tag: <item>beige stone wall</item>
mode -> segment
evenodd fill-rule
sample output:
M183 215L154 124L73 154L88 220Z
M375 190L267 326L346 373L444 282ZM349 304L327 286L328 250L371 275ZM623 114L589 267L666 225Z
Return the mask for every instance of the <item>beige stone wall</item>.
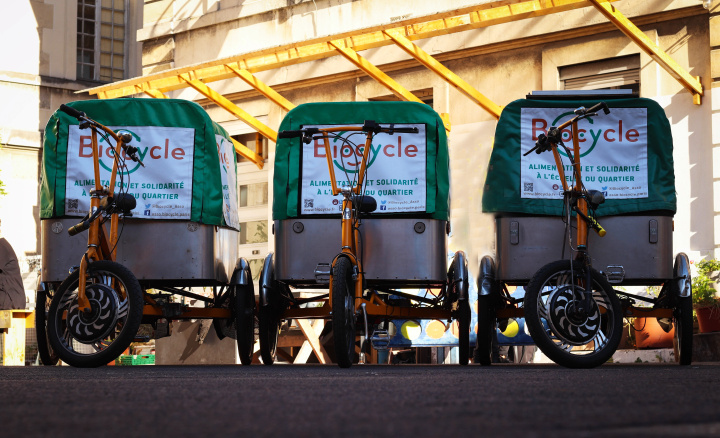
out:
M39 187L42 133L50 116L63 103L91 98L86 94L75 94L92 84L76 82L76 2L63 0L13 0L0 2L0 16L5 18L0 34L3 42L0 46L0 104L0 178L5 184L7 195L0 197L0 231L12 245L24 270L29 269L28 262L36 258L40 250ZM142 27L142 0L130 0L128 14L129 39L135 37L134 29ZM141 43L132 43L127 54L129 58L128 70L131 76L139 76L141 71Z
M720 0L713 0L710 8L709 33L710 54L711 58L710 75L711 83L706 101L711 107L712 114L711 118L712 134L712 167L713 189L713 200L712 204L714 233L715 233L714 246L714 257L720 260Z
M714 212L720 211L717 193L717 154L713 149L713 110L709 91L702 106L693 105L690 93L593 8L583 9L415 42L498 105L505 105L535 89L559 89L558 67L630 54L641 54L641 96L655 99L665 108L673 126L678 203L674 237L675 252L686 251L694 260L718 250L720 219L706 207L714 203ZM146 1L146 22L138 37L145 42L143 65L146 72L184 66L287 43L391 22L401 17L418 16L437 11L437 2L417 1L298 1L290 8L285 1L247 2L236 0L214 2L188 1L181 12L175 0ZM450 240L451 249L465 249L474 266L482 255L494 252L493 220L479 210L482 190L496 119L433 73L419 65L393 46L362 51L362 55L410 90L431 90L435 111L449 113L453 128L450 136L451 148L453 233ZM708 48L713 35L708 24L709 15L696 0L673 0L663 3L663 9L679 19L664 20L654 1L622 0L613 4L627 17L639 20L646 35L693 75L701 76L704 88L712 89L715 66ZM391 93L339 56L258 73L259 78L277 89L294 104L317 101L368 100ZM278 126L285 111L259 97L238 79L212 83L213 88L232 98L242 97L235 102L255 116L265 117L272 129ZM191 89L170 92L173 97L206 101ZM444 2L446 9L482 2L476 1ZM272 159L264 171L272 181ZM211 112L224 121L223 110Z

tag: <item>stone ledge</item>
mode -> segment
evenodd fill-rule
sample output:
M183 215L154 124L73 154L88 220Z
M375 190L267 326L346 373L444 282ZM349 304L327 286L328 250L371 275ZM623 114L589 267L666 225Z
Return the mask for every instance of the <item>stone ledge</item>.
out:
M698 362L720 362L720 332L713 332L711 333L701 333L693 335L693 363Z

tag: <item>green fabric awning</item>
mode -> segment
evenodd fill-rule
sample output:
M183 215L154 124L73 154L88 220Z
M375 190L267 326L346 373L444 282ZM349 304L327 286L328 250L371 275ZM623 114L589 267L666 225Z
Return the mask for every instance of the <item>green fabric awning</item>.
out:
M415 135L376 136L368 163L366 193L376 199L379 207L374 214L391 216L420 214L447 221L449 214L449 163L446 133L442 119L429 105L413 102L340 102L336 103L311 103L298 106L288 113L281 124L279 131L300 129L307 126L362 125L366 119L382 124L411 125L419 127L420 133ZM327 193L329 181L319 175L329 175L323 149L314 144L304 145L300 138L278 139L275 158L273 189L273 220L280 220L310 214L335 214L335 210L329 202L333 200ZM345 170L355 157L349 148L342 148L338 142L332 145L342 149L333 157L337 181L347 180ZM351 137L361 148L364 144L364 136L359 134ZM424 156L425 163L418 162Z
M586 188L604 191L607 200L596 212L598 216L662 210L674 213L676 209L675 181L673 163L673 143L670 125L662 107L652 100L643 98L606 99L611 111L608 115L602 114L580 121L582 177ZM482 211L494 213L521 213L537 215L560 215L562 211L562 188L551 153L522 155L535 145L537 135L551 126L558 126L573 116L572 110L581 106L589 108L599 100L547 100L521 99L513 102L504 108L498 123L482 199ZM565 156L566 176L573 176L567 166L569 162ZM572 149L572 141L567 137L564 144Z
M237 168L234 148L226 131L211 120L205 111L196 103L178 99L140 99L124 98L71 102L68 106L86 113L89 117L114 130L130 133L133 137L131 144L139 148L138 154L145 164L144 168L127 159L128 171L122 175L123 187L137 198L137 206L132 217L143 219L168 219L187 220L238 229L237 206ZM94 186L89 129L79 129L77 120L58 110L52 116L46 126L44 141L40 215L43 219L66 216L84 216L89 205L89 190ZM101 177L105 186L108 182L113 160L108 153L108 141L98 137L100 154ZM118 179L115 191L121 186Z

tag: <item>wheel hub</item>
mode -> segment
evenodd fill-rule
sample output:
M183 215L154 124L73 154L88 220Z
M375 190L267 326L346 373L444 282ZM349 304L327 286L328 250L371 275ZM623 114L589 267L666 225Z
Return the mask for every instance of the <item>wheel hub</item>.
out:
M592 340L600 329L600 313L596 302L591 299L591 305L589 309L578 308L573 298L573 293L572 286L565 286L555 290L550 296L548 302L548 322L553 332L564 341L572 345L582 345L586 344ZM583 300L582 293L583 289L575 285L576 293L580 295L577 300Z
M86 288L86 295L90 303L90 310L84 312L80 310L77 300L73 301L67 312L67 327L73 338L82 343L90 343L105 338L114 328L117 322L119 305L117 297L113 289L107 285L101 284L89 284Z

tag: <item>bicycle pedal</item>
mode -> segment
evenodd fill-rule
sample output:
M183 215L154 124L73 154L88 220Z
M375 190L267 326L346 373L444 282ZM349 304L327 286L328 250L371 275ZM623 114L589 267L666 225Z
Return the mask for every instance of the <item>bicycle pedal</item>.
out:
M388 350L391 338L389 335L387 330L375 330L370 338L371 343L372 347L376 350Z
M622 283L625 277L625 271L623 266L619 265L609 265L604 273L606 278L609 283L613 284Z
M330 280L331 269L331 265L328 263L318 263L314 271L315 279L318 284L329 284Z

